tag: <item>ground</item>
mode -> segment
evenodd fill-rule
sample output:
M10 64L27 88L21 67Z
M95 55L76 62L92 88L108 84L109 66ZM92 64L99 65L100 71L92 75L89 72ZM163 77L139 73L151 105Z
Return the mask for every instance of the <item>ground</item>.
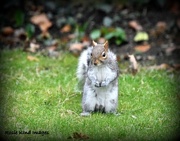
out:
M0 93L1 91L0 100L1 105L0 110L0 126L1 124L0 135L6 140L67 140L71 139L90 140L113 140L136 141L155 140L159 141L164 140L174 140L177 136L180 129L179 118L180 114L179 103L179 77L178 73L168 72L165 70L152 70L145 68L141 68L135 76L130 73L121 73L119 80L119 100L118 110L119 116L98 113L88 117L81 117L80 114L82 111L81 104L82 94L78 88L76 74L75 74L77 66L77 58L67 52L57 59L50 58L40 55L35 55L39 60L29 60L28 57L30 55L18 49L13 50L5 50L1 52L0 73L1 84Z
M43 2L27 2L17 5L17 3L5 3L4 10L1 16L2 22L1 27L11 26L15 31L21 27L25 28L26 32L31 31L33 34L27 43L24 43L25 41L20 42L24 48L29 48L29 42L35 41L41 45L40 50L53 45L54 39L58 42L56 45L57 50L68 50L71 43L87 41L89 46L91 41L90 34L94 29L99 29L105 28L111 30L116 27L120 27L125 31L126 39L122 43L117 45L113 37L109 41L111 49L117 54L122 61L125 61L127 53L134 54L139 63L147 65L157 64L159 65L163 63L174 66L179 66L180 60L179 58L180 54L180 27L179 23L180 19L179 11L180 4L175 0L170 2L170 1L163 1L161 4L149 1L149 3L145 2L144 3L139 1L131 3L132 2L121 2L113 1L108 3L96 1L89 2L77 1L71 1L70 3L53 1ZM31 16L40 13L45 13L51 22L52 26L47 29L51 37L48 39L42 39L38 36L41 32L39 25L35 24L35 31L31 29L33 24L32 23ZM135 42L134 38L137 33L136 27L129 26L130 21L135 21L142 27L142 31L144 31L148 34L149 38L146 42ZM2 34L0 37L2 44L1 48L6 47L14 48L18 46L17 40L7 37ZM150 47L147 51L143 51L143 48L147 47L146 44ZM141 46L140 50L136 50L136 46ZM108 33L106 33L101 35L102 39ZM13 4L18 8L12 8ZM11 14L15 12L15 15Z
M28 1L18 4L13 1L6 3L0 15L1 20L0 49L0 128L0 136L6 140L97 140L138 141L150 141L173 140L177 139L180 129L180 107L179 103L180 99L179 90L180 79L179 70L179 47L180 43L179 34L179 15L178 10L172 6L166 8L152 3L143 5L122 3L116 3L105 5L71 1L71 4L64 2L59 4L54 1ZM88 117L80 117L82 110L81 104L82 94L78 87L78 81L76 77L76 72L79 54L69 50L71 44L78 43L81 47L84 41L91 42L90 34L95 29L100 30L103 26L110 31L116 27L122 28L126 35L126 40L123 40L122 44L116 44L116 39L112 37L109 41L110 49L117 54L118 62L121 71L119 79L119 101L118 110L119 116L108 114L95 113ZM40 26L31 22L31 17L43 13L45 13L53 25L43 32L40 30ZM148 34L149 39L145 41L135 42L134 38L139 30L129 25L129 21L136 21L143 31ZM127 57L128 53L135 56L139 65L137 73L133 75L129 69L129 61ZM104 17L108 17L114 22L103 22ZM138 51L136 46L142 46ZM4 27L8 27L8 33ZM18 7L12 8L14 4ZM150 48L145 52L146 47ZM18 3L23 1L17 0ZM15 9L20 7L20 10ZM107 25L111 23L110 27Z

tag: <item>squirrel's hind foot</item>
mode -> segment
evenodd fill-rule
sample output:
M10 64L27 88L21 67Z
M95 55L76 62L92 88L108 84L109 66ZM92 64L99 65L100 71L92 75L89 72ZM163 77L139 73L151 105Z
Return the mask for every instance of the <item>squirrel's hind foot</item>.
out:
M83 112L79 115L84 116L90 116L91 115L90 112Z

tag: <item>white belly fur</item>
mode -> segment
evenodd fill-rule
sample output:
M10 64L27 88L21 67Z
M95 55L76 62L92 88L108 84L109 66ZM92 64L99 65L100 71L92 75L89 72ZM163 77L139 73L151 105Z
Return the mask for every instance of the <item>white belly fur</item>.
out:
M96 105L100 106L100 105L104 107L105 108L105 112L109 113L110 112L114 112L116 109L118 101L118 87L113 84L115 83L110 83L108 86L100 87L93 86L93 88L88 87L89 88L90 88L87 92L85 103L88 103L89 107L90 105L89 109L94 110L94 109ZM112 70L109 69L111 68L105 67L96 67L93 69L93 73L96 74L96 77L99 82L101 82L107 78L107 76L111 75L112 74ZM116 79L115 81L117 81ZM93 89L93 92L92 90Z

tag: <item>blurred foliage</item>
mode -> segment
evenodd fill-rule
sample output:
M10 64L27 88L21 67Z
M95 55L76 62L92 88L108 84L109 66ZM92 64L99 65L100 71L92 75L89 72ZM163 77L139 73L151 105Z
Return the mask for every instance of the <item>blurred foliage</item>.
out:
M77 42L78 41L84 37L82 36L84 36L88 26L88 22L87 22L82 25L76 24L75 31L74 31L76 38Z
M14 19L15 21L15 25L18 27L23 25L24 24L24 20L25 14L22 10L18 9L15 11Z
M137 33L134 38L134 41L137 42L141 41L145 41L149 40L149 37L147 33L142 31L141 31L137 32Z
M30 40L32 38L35 32L35 26L34 25L29 23L29 25L28 23L25 27L25 30L27 34L27 36Z
M155 1L151 0L115 0L109 1L111 0L96 1L94 0L90 1L76 0L78 1L70 0L67 2L55 0L46 1L42 0L37 1L33 0L32 2L25 0L11 0L9 1L4 1L2 10L3 12L8 11L3 18L2 13L0 13L0 18L2 22L0 25L3 26L10 26L15 29L20 27L24 28L28 38L30 39L34 36L42 38L41 36L37 36L34 34L39 34L38 28L34 28L38 26L33 24L32 24L29 19L34 14L41 13L45 13L49 19L52 23L52 27L49 28L48 34L43 34L43 39L46 39L52 36L52 40L54 34L57 34L57 37L63 37L62 42L81 42L85 36L89 37L93 40L97 40L98 38L103 37L107 40L116 44L117 45L121 45L122 43L127 41L125 30L121 27L125 27L123 22L122 17L129 13L122 8L130 6L135 6L139 7L144 8L144 5L148 5L153 3L157 5L162 6L168 1L166 0L159 0ZM148 40L148 36L147 33L140 32L139 34L138 32L134 38L135 42L141 41ZM62 33L62 28L69 25L68 31ZM133 15L131 15L131 18L134 18ZM114 9L115 5L118 6ZM123 12L125 13L121 13L121 9Z
M119 45L124 41L126 40L126 36L125 32L122 28L118 27L114 28L110 28L102 27L101 29L97 29L93 30L90 34L90 37L94 40L95 40L103 36L104 36L105 39L110 40L114 40L117 45Z

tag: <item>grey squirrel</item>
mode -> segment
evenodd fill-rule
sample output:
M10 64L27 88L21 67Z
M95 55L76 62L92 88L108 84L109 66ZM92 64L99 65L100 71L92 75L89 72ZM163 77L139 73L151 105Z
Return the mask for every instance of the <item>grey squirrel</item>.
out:
M119 69L118 64L116 60L116 55L112 52L109 49L108 41L102 44L99 44L94 41L92 41L92 46L87 49L81 53L78 64L77 73L77 77L79 80L83 85L82 109L81 117L82 116L88 116L93 112L112 113L116 113L117 108L118 104L118 83Z

